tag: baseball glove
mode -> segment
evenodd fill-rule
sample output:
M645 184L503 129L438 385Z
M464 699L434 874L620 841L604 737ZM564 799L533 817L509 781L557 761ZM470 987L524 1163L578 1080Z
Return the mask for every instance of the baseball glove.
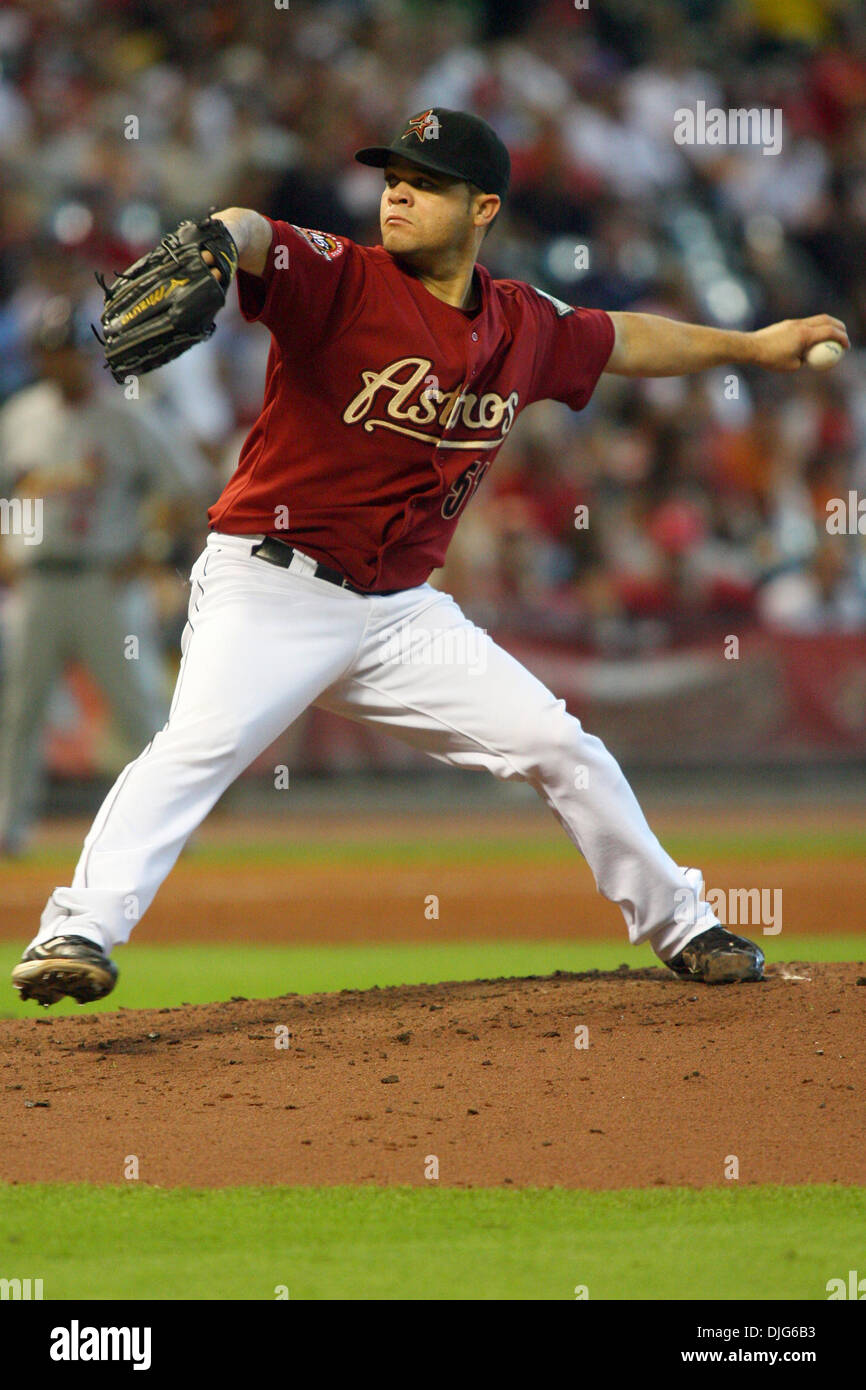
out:
M237 246L223 223L210 215L199 222L182 221L176 230L163 237L158 246L120 273L109 288L100 273L96 277L106 297L101 319L103 337L92 327L105 352L106 364L115 380L122 383L128 374L144 374L172 360L195 344L209 338L216 329L214 316L223 305L238 263ZM201 257L208 250L215 260L212 268ZM211 272L214 267L222 272L219 282Z

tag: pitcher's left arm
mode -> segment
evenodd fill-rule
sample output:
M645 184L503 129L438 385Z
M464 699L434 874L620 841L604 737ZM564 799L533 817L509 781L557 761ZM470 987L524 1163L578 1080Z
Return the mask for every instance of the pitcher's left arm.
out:
M745 332L686 323L647 313L610 312L616 335L614 345L604 371L616 375L654 377L677 376L727 364L754 365L777 371L796 371L802 366L807 352L816 343L833 339L847 350L851 345L843 322L825 313L805 319L782 321L757 331Z

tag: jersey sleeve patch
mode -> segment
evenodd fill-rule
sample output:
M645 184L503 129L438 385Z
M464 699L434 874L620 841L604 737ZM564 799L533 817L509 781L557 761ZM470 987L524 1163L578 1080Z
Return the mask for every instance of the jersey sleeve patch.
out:
M335 236L328 233L291 224L294 230L308 242L312 248L327 259L331 261L343 253L344 247L341 241Z
M552 303L559 318L574 313L573 307L563 301L549 294L535 286L529 286L534 292Z

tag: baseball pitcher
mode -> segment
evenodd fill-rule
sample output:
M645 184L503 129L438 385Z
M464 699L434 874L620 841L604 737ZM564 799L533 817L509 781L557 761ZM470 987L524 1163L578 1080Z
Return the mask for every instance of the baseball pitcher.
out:
M102 323L107 363L117 380L161 364L207 335L234 277L243 315L272 334L262 409L241 450L237 469L209 513L209 536L193 570L181 665L168 721L120 776L94 820L70 885L56 887L13 979L22 996L47 1005L66 995L84 1003L109 993L118 975L110 954L147 909L187 840L231 782L311 704L381 727L444 763L531 783L585 858L603 895L620 905L632 943L647 942L676 974L705 984L761 980L764 956L757 946L724 930L703 897L700 871L676 864L656 839L614 758L549 689L466 619L453 598L427 582L521 410L548 397L582 410L604 371L631 376L676 376L732 362L794 371L817 340L848 342L843 324L825 315L740 334L653 316L575 308L517 280L495 280L476 259L509 187L508 150L483 119L439 107L413 116L390 145L360 150L357 160L382 169L381 244L372 247L234 207L181 227L107 288Z

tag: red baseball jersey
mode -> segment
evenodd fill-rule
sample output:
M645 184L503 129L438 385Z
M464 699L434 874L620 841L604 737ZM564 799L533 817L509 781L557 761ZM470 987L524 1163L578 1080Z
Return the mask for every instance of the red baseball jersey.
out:
M210 528L237 534L270 533L340 572L370 593L420 585L442 562L460 514L484 476L522 409L539 399L558 399L578 411L587 405L614 344L614 325L607 312L569 306L522 282L493 278L482 265L474 269L480 306L471 314L441 301L381 246L365 247L344 238L269 219L274 233L263 276L236 274L243 318L265 324L271 334L263 407L242 448L237 469L209 513Z

